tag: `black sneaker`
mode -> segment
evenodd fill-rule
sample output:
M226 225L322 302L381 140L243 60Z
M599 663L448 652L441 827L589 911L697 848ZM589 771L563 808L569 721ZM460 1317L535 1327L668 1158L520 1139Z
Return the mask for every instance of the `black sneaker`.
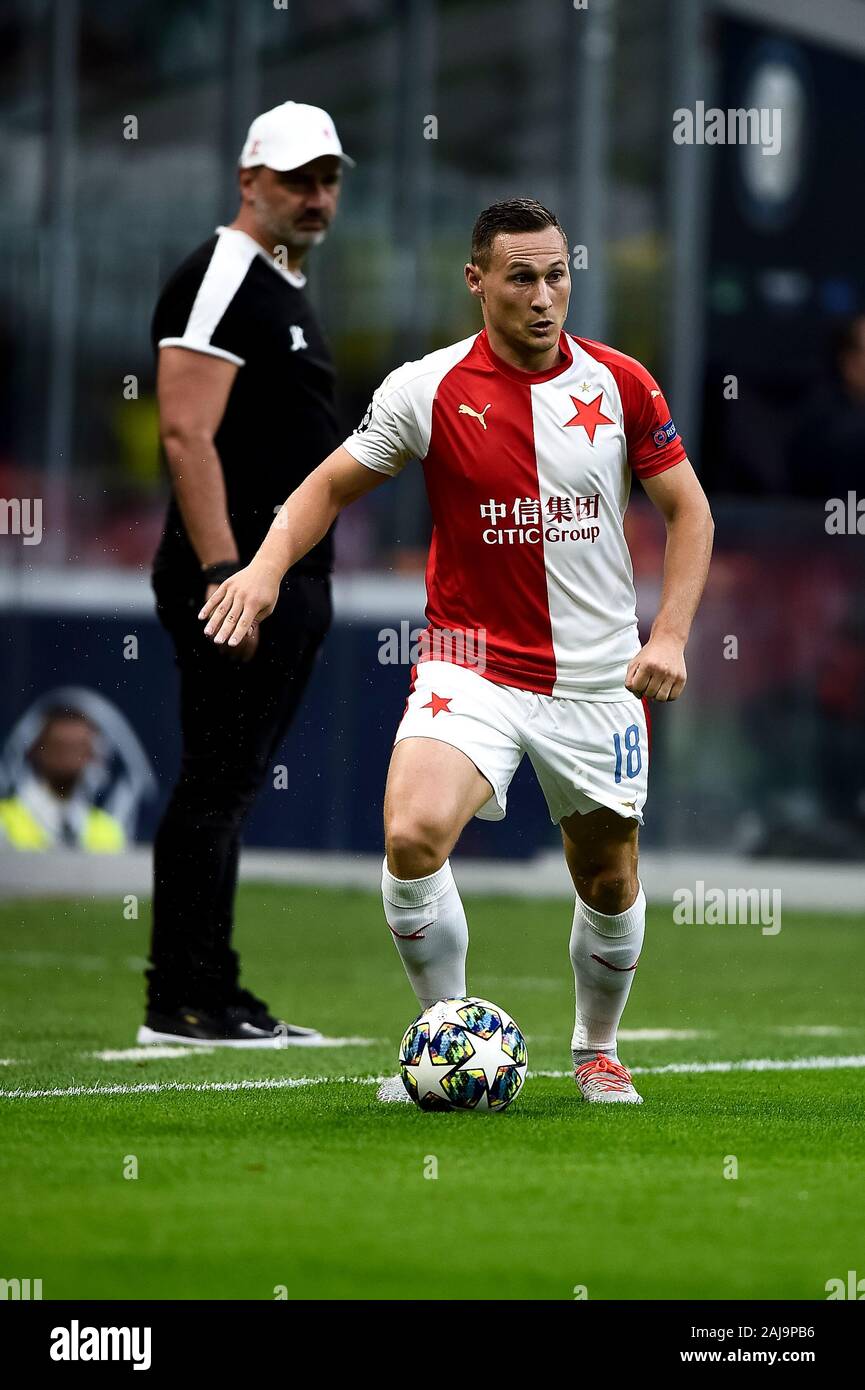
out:
M280 1040L272 1030L261 1030L245 1020L230 1017L227 1011L207 1012L193 1006L182 1006L174 1012L167 1014L148 1011L144 1025L138 1029L137 1040L138 1045L176 1044L196 1047L271 1048L280 1045Z
M226 1007L225 1013L232 1022L238 1025L246 1025L255 1029L263 1036L275 1039L278 1045L319 1040L322 1036L319 1030L288 1023L273 1016L267 1004L248 990L237 988L231 997Z
M275 1048L294 1042L315 1040L321 1036L317 1031L282 1023L259 1011L254 1016L249 1007L234 1004L220 1011L205 1011L193 1006L182 1006L172 1013L165 1014L149 1009L144 1024L138 1029L137 1039L138 1045L173 1044L204 1047Z

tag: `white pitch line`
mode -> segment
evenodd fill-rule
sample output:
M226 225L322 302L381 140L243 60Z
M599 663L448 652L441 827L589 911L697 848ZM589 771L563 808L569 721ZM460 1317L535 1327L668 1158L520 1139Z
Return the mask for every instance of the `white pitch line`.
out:
M343 1037L334 1037L322 1036L318 1038L290 1037L280 1038L275 1045L275 1050L282 1050L289 1047L314 1049L319 1048L333 1048L350 1046L367 1047L387 1044L388 1039L349 1036Z
M206 1045L152 1045L143 1047L85 1052L82 1056L108 1062L132 1062L212 1055L214 1048ZM637 1042L704 1039L717 1034L704 1030L648 1028L644 1029L619 1029L618 1037L621 1042ZM275 1044L273 1050L281 1050L286 1047L329 1048L349 1046L361 1047L383 1044L388 1040L356 1037L324 1037L317 1040L295 1039L288 1044L281 1041ZM830 1025L788 1027L776 1026L765 1031L788 1036L828 1037L841 1035L853 1030ZM24 1059L0 1058L0 1066L18 1065ZM727 1070L727 1064L692 1064L700 1067L712 1065L717 1070ZM567 1073L551 1072L536 1073L551 1078ZM632 1073L645 1073L645 1068L631 1067ZM681 1064L683 1070L693 1069L691 1064ZM551 1037L535 1041L555 1041Z
M708 1030L681 1030L658 1028L647 1028L645 1029L619 1029L617 1035L618 1042L638 1043L660 1041L686 1041L701 1040L717 1037L716 1032ZM529 1044L552 1044L557 1045L561 1043L561 1035L530 1034L528 1038Z
M211 1056L218 1046L199 1043L182 1045L149 1045L124 1049L110 1049L81 1053L81 1057L110 1062L137 1062L153 1060ZM353 1036L341 1037L323 1037L316 1038L277 1038L270 1047L248 1048L244 1050L284 1051L289 1048L328 1049L343 1047L368 1047L386 1043L387 1039L378 1039ZM26 1059L0 1058L0 1065L22 1065Z
M617 1035L619 1041L641 1041L690 1040L705 1039L716 1034L702 1030L655 1028L644 1028L642 1029L619 1029Z
M195 1043L183 1045L149 1045L117 1050L111 1049L81 1054L102 1061L144 1061L152 1059L199 1056L211 1056L218 1044ZM281 1051L296 1047L323 1049L351 1046L356 1047L367 1047L385 1043L387 1040L359 1037L334 1037L322 1036L317 1038L291 1037L277 1037L270 1046L262 1046L259 1050Z
M221 1082L161 1082L61 1087L39 1090L0 1090L0 1099L24 1099L65 1098L95 1095L117 1096L192 1092L197 1093L292 1089L329 1083L335 1084L376 1085L389 1078L381 1076L340 1076L260 1078ZM675 1063L657 1067L631 1068L632 1074L652 1075L815 1070L847 1068L865 1068L865 1055L783 1059L754 1059L700 1063ZM571 1078L572 1072L557 1070L530 1071L529 1076L556 1079Z
M194 1047L174 1045L152 1045L118 1050L105 1050L81 1054L102 1061L140 1061L172 1058L185 1058L195 1056L211 1056L214 1048L203 1046Z
M313 1077L245 1079L232 1082L207 1082L197 1083L172 1081L128 1084L120 1083L104 1085L61 1087L39 1090L0 1090L0 1098L19 1099L60 1098L96 1095L128 1095L193 1092L227 1092L251 1090L271 1090L288 1089L322 1084L326 1082L348 1082L358 1084L372 1084L381 1078L341 1076L334 1077L321 1076Z
M854 1030L848 1028L832 1025L798 1025L796 1026L776 1026L769 1029L767 1031L787 1036L796 1036L819 1037L837 1036Z
M628 1069L632 1075L705 1074L718 1073L779 1071L824 1070L842 1068L865 1068L865 1055L846 1056L781 1059L753 1059L692 1063L675 1063L650 1067L633 1066ZM533 1072L528 1074L553 1079L571 1076L570 1072L546 1070Z
M839 1057L820 1056L812 1058L782 1059L753 1059L730 1062L724 1061L701 1063L674 1063L652 1068L633 1068L632 1071L647 1074L660 1075L676 1073L703 1073L821 1070L829 1069L865 1067L865 1054Z

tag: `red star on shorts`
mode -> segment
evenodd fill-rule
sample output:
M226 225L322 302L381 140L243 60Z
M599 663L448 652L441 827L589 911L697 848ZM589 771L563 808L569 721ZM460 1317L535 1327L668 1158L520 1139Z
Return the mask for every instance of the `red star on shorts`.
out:
M577 413L574 418L564 423L564 427L573 426L581 426L585 428L590 443L593 443L596 429L601 424L616 422L601 413L600 403L604 397L600 392L591 403L584 402L573 396L570 397L577 409Z
M431 691L431 701L420 708L432 708L432 719L440 712L452 712L449 708L450 701L454 697L440 697Z

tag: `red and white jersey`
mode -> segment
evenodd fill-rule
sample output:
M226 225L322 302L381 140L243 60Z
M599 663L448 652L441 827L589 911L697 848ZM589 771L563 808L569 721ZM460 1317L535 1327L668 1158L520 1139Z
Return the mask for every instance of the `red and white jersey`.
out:
M496 357L484 332L394 370L379 387L361 424L343 445L360 464L393 476L412 458L422 460L434 527L426 575L428 620L432 632L466 633L465 650L474 654L483 643L483 675L498 683L555 696L615 702L631 698L623 685L628 663L639 648L632 566L622 526L633 473L647 479L685 459L685 450L658 384L639 362L604 345L561 333L562 361L546 372L524 372Z

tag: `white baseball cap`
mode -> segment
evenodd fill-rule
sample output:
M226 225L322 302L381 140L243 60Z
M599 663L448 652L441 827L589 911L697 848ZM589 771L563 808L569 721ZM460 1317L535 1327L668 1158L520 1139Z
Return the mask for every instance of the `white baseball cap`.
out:
M240 157L240 165L245 168L263 165L282 172L295 169L323 155L335 155L352 168L356 162L343 152L333 121L326 111L315 106L287 101L254 118Z

